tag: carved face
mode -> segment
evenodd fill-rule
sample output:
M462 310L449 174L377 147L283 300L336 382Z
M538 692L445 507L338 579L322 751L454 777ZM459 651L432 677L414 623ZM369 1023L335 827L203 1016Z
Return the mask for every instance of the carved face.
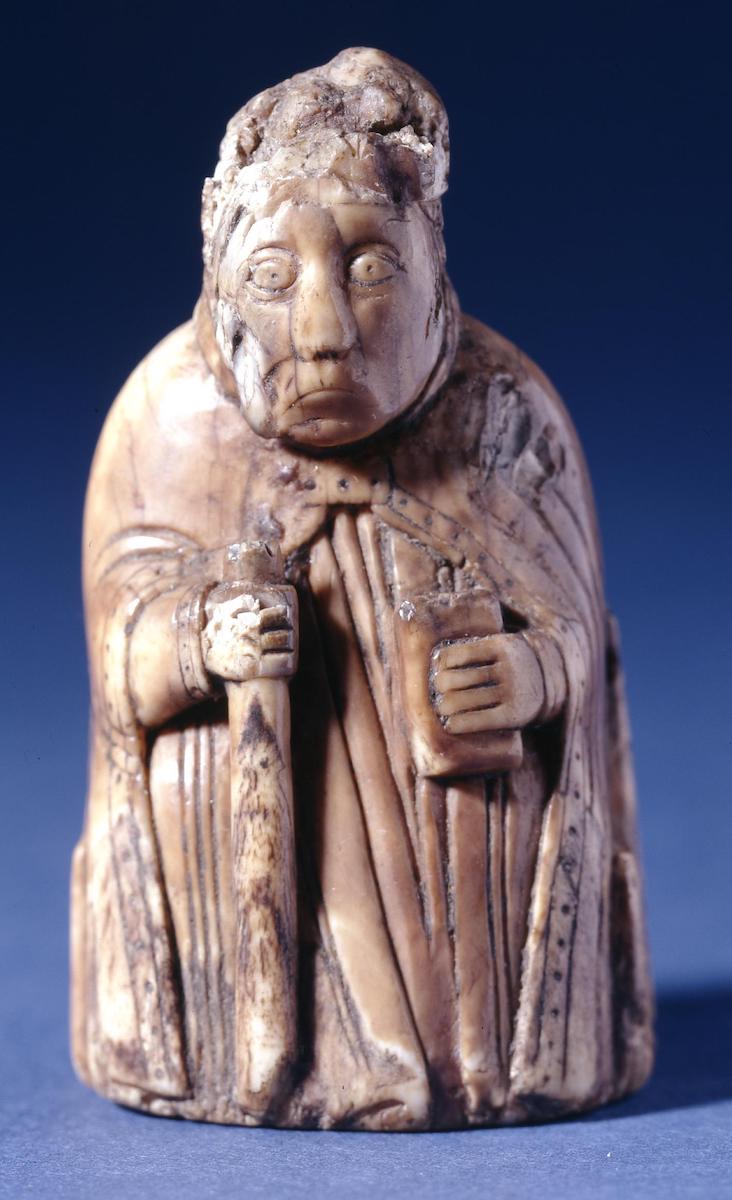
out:
M218 271L217 340L235 377L244 413L254 432L314 448L337 447L369 437L408 408L421 393L436 363L442 343L441 269L429 220L416 204L399 209L386 202L361 203L339 180L329 177L301 183L275 195L240 221L229 240Z

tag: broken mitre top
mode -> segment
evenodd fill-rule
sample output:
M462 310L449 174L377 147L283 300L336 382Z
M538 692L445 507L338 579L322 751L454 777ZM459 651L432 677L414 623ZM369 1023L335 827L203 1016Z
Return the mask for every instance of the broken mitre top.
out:
M295 180L329 176L341 179L357 199L386 203L418 202L427 207L432 220L439 224L439 199L447 185L449 147L447 115L437 94L416 71L381 51L357 48L343 51L328 64L300 74L257 95L230 120L214 174L204 185L202 221L205 265L211 268L218 231L230 231L244 212L253 209L274 189Z

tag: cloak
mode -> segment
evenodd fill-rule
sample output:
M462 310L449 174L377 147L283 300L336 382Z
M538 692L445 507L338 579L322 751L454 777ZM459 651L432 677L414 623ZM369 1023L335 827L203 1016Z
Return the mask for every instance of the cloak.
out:
M159 345L130 377L107 420L91 471L84 540L84 578L92 694L90 779L86 821L73 866L72 1043L79 1075L109 1096L157 1113L240 1123L261 1122L236 1102L234 994L239 970L232 901L228 726L225 695L204 669L199 640L206 589L219 580L226 546L255 538L279 542L300 599L300 664L291 689L298 907L299 1060L296 1072L270 1118L279 1124L412 1129L545 1118L621 1095L642 1083L649 1071L652 1010L636 853L633 782L616 633L605 607L598 537L588 475L570 418L548 381L517 349L477 322L462 316L457 351L430 401L362 451L316 458L253 434L231 394L201 313ZM422 611L457 599L475 614L499 613L500 628L522 632L537 653L547 687L536 724L512 738L513 756L497 764L494 739L451 735L441 770L422 770L405 684L418 641Z

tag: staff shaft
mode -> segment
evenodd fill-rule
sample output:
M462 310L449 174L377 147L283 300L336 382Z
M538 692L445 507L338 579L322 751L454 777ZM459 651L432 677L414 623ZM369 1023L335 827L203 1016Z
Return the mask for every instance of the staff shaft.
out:
M290 705L287 679L260 678L243 682L226 682L231 744L231 818L232 868L236 914L237 955L236 959L235 1010L237 1099L251 1113L265 1113L276 1101L294 1063L297 1047L296 998L297 945L296 934L296 880L290 740Z

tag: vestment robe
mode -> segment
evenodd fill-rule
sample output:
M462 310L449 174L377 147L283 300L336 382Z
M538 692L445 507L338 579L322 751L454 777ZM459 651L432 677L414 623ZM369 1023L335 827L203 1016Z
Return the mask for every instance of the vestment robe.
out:
M205 590L218 580L226 545L254 539L279 541L300 598L300 663L291 687L298 900L299 1062L268 1120L300 1126L413 1129L533 1119L593 1105L640 1085L648 1072L651 999L639 892L632 776L617 643L606 611L593 503L583 456L566 410L539 370L500 336L465 316L448 376L427 404L360 452L314 457L252 433L231 393L200 319L171 334L133 373L110 414L93 463L86 522L84 579L92 682L92 743L87 818L73 865L72 1049L80 1075L109 1096L154 1112L241 1123L260 1121L236 1102L234 1000L237 972L247 969L236 951L232 889L227 710L222 690L204 669L200 640ZM521 759L510 771L478 766L425 775L415 761L403 691L400 619L409 619L415 597L473 595L477 608L487 592L496 598L506 630L521 630L536 652L546 683L543 711L521 738Z

